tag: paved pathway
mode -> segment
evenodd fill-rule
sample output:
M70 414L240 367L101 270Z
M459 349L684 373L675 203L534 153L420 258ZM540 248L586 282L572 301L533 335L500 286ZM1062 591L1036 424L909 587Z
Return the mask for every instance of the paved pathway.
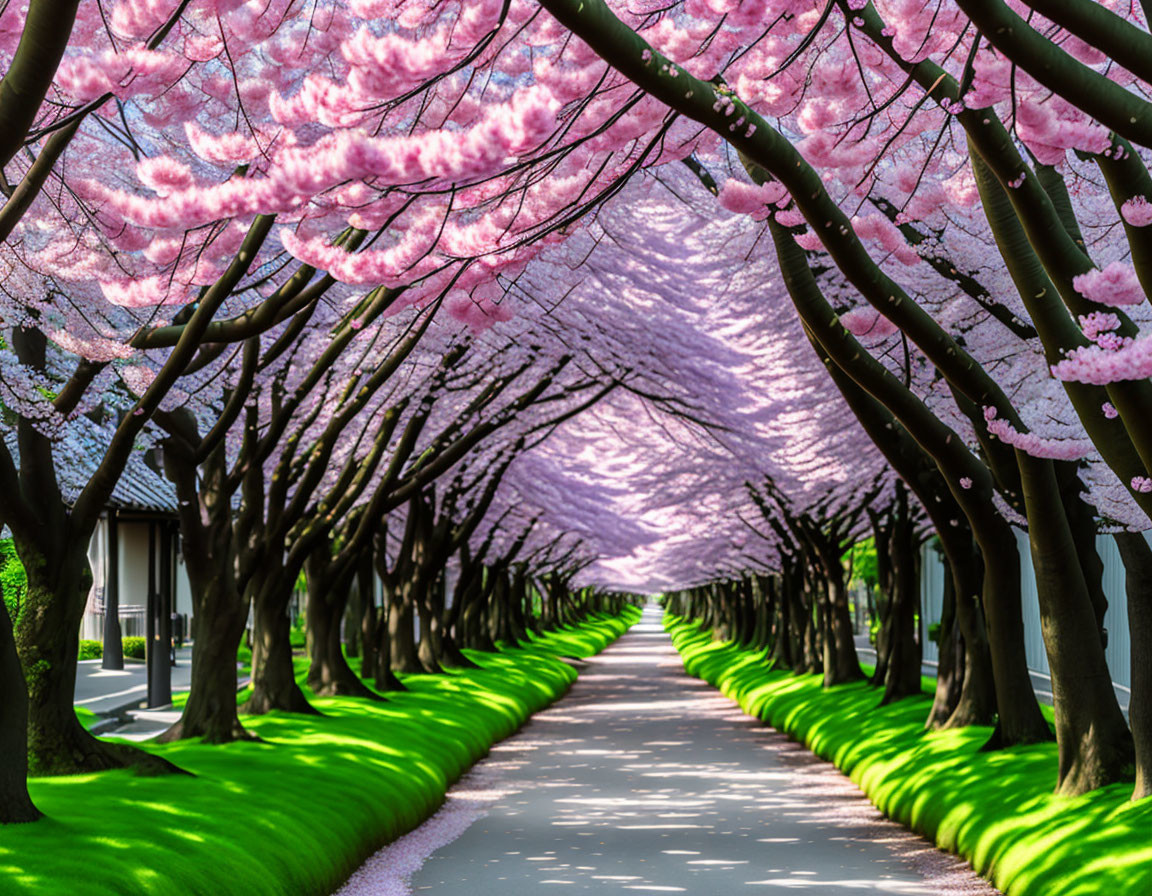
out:
M165 731L180 718L181 711L170 707L147 709L147 670L144 662L126 658L123 670L104 670L99 659L78 662L74 704L104 717L91 729L94 733L132 740L148 740ZM191 681L191 645L176 650L176 665L171 668L171 685L173 693L188 692ZM241 688L246 687L247 679L243 675L238 683Z
M498 896L576 892L721 894L806 892L823 896L996 894L964 864L882 818L848 779L783 736L751 719L705 683L688 677L659 621L659 608L648 608L641 623L601 655L591 659L569 696L538 715L518 734L502 743L454 788L441 812L416 831L376 854L346 885L341 896L429 893L439 896Z
M147 670L143 661L126 659L122 670L103 670L100 659L78 662L74 704L100 714L141 707L147 698ZM184 647L177 650L177 664L171 670L172 691L188 690L190 682L191 647Z

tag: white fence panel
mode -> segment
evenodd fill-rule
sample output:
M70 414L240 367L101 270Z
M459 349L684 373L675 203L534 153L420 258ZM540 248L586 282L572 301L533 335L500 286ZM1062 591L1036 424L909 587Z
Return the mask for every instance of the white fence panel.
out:
M1106 656L1112 681L1127 688L1131 685L1131 665L1130 642L1125 585L1125 572L1119 552L1112 537L1097 535L1097 549L1103 564L1103 588L1108 604L1104 624L1108 632Z
M1095 543L1103 565L1102 585L1108 604L1104 625L1108 632L1106 656L1112 681L1125 689L1130 687L1131 658L1124 567L1114 540L1108 535L1098 535ZM1020 556L1021 599L1025 633L1025 648L1029 669L1048 675L1049 667L1043 640L1036 583L1027 534L1014 529ZM921 614L925 633L930 625L940 621L945 567L935 549L926 544L921 547ZM924 660L938 662L937 646L925 637ZM1152 543L1152 533L1145 533L1145 537Z
M925 542L921 549L921 578L922 610L921 614L923 635L923 661L935 663L939 660L938 645L927 636L930 625L940 622L942 611L944 577L947 573L938 551Z

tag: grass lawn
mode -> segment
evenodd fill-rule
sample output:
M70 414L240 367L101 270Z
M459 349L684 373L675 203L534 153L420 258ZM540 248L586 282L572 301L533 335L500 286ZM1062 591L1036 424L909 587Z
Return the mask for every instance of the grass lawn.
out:
M764 654L713 641L698 625L668 616L665 622L689 672L717 687L746 711L801 742L848 774L886 815L933 839L939 846L962 855L1008 896L1146 896L1152 892L1152 800L1130 801L1131 785L1114 785L1077 798L1055 797L1057 758L1055 743L980 753L992 730L984 727L929 733L922 728L931 704L930 697L909 698L879 708L880 692L862 683L823 689L820 676L770 670Z
M511 734L531 715L565 693L577 674L560 656L587 656L602 650L640 617L632 607L619 617L600 617L575 628L534 639L530 644L492 654L468 652L482 669L404 678L409 691L390 695L383 703L351 698L314 698L322 717L275 713L243 720L264 742L214 746L193 742L148 746L195 776L139 777L128 771L32 780L30 788L35 803L48 817L37 823L0 828L0 894L83 894L87 896L123 896L127 894L256 894L304 896L331 893L374 849L412 829L438 808L448 787L497 741Z

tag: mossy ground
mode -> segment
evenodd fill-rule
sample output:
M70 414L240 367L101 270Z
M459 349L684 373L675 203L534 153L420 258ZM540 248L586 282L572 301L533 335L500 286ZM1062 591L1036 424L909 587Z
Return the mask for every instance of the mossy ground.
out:
M880 692L862 683L823 689L820 677L770 669L764 654L713 641L698 625L668 616L665 623L690 673L716 686L748 712L804 744L848 774L886 815L933 839L941 847L962 855L1009 896L1147 896L1152 890L1152 799L1132 803L1129 784L1114 785L1077 798L1055 797L1057 755L1054 743L980 753L992 730L984 727L929 733L923 726L932 700L926 695L879 707Z
M589 656L604 648L639 618L639 610L629 609L620 618L602 617L494 654L469 652L482 668L443 675L406 677L407 692L389 695L383 704L355 698L315 698L321 717L277 713L243 720L264 742L214 746L191 742L148 746L195 776L139 777L127 771L30 781L32 798L47 817L37 823L0 828L0 894L119 896L126 894L282 895L330 894L374 849L418 825L441 804L447 787L499 740L511 734L532 714L563 694L577 675L559 656Z

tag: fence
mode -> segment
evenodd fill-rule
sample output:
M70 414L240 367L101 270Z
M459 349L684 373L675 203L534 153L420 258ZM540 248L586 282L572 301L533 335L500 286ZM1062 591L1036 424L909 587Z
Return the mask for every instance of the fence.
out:
M1112 680L1124 692L1130 687L1130 664L1131 660L1124 567L1113 539L1105 535L1097 535L1096 546L1103 564L1103 588L1108 604L1104 625L1108 632L1106 656ZM1016 531L1021 563L1021 590L1025 632L1025 647L1029 669L1044 676L1050 672L1042 636L1038 597L1027 534ZM935 549L926 544L922 549L921 588L924 627L940 620L945 568ZM936 644L924 639L924 661L935 663L939 659Z
M146 637L146 606L125 605L119 608L119 618L122 637ZM81 628L81 638L102 641L104 626L104 614L102 609L98 612L89 612L84 615Z

